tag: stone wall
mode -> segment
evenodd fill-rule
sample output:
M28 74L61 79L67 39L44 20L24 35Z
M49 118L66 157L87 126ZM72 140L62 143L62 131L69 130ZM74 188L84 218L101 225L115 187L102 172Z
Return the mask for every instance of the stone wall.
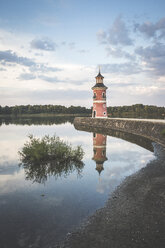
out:
M113 129L111 130L116 130L142 136L145 137L162 145L165 146L165 134L163 134L163 129L165 132L165 121L151 120L128 119L124 118L125 119L119 118L100 118L80 117L75 117L74 122L75 128L80 129L80 127L89 128L96 128L100 129L104 132Z

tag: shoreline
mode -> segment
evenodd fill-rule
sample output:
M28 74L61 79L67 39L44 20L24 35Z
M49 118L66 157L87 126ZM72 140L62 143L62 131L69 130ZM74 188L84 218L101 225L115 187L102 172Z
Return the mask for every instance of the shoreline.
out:
M108 247L117 248L150 248L155 247L164 248L165 240L165 216L164 212L165 204L165 195L164 191L165 185L165 148L157 143L153 143L155 158L154 160L149 161L147 165L139 171L125 179L116 189L108 200L104 208L98 210L87 220L85 225L82 225L79 229L68 236L62 245L55 247L68 248L94 248L110 248Z

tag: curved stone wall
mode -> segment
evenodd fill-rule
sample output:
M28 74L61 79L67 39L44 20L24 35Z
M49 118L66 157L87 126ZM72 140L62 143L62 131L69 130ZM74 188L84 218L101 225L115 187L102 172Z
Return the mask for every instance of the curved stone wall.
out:
M157 120L137 119L116 118L100 118L80 117L76 117L74 120L74 124L75 128L80 129L80 127L89 128L98 128L104 132L105 132L112 129L113 130L119 130L123 132L131 133L137 135L139 135L145 137L162 145L165 146L165 120Z

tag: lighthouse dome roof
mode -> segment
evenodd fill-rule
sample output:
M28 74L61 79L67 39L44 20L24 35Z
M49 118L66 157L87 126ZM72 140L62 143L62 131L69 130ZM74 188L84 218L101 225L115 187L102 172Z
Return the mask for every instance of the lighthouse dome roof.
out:
M96 87L102 88L106 88L107 90L107 87L102 83L97 83L91 88L98 88Z
M101 74L99 70L98 76L97 74L96 78L100 78L98 77L103 78L104 78Z

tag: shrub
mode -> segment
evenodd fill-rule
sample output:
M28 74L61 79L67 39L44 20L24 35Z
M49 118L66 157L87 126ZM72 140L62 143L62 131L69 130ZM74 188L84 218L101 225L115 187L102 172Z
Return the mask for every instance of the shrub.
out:
M79 176L84 165L82 161L84 154L83 150L80 145L73 149L71 145L63 141L58 137L54 135L53 137L48 136L44 136L42 139L33 137L33 135L29 135L29 141L27 141L22 149L19 153L21 162L25 170L26 178L32 180L36 182L45 182L48 176L54 175L56 178L60 176L66 176L70 173L76 170Z

